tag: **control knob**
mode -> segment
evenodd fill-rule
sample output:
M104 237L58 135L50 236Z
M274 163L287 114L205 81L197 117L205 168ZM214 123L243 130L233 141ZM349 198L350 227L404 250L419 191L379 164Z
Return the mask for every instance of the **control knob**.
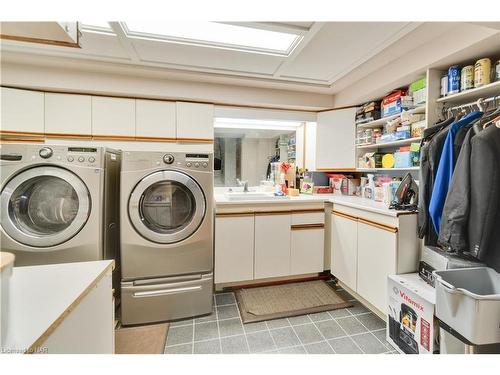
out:
M39 154L41 158L46 159L50 158L53 154L53 150L51 148L47 147L44 147L40 149Z
M164 155L163 159L164 163L168 164L172 164L174 161L174 156L170 154L165 154L167 155Z

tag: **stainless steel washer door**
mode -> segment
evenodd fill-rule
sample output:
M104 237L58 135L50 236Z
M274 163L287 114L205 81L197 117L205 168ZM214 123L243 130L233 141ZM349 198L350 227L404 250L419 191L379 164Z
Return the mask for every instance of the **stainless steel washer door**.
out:
M205 197L197 182L186 174L175 171L161 171L150 174L140 181L134 189L129 200L129 216L133 225L139 234L151 241L164 244L179 242L191 236L198 228L202 222L206 212L206 206Z
M49 166L40 166L23 171L10 180L2 190L0 200L2 227L9 236L21 243L29 246L42 248L58 245L67 241L75 236L85 224L90 214L91 206L91 200L89 192L84 183L74 174L66 169Z

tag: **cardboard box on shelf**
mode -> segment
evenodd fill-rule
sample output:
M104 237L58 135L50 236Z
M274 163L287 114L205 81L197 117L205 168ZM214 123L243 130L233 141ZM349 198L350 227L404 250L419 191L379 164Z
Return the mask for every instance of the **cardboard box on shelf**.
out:
M430 354L437 353L440 347L436 344L438 333L438 323L434 316L435 312L435 304L436 296L435 289L419 277L418 273L411 273L413 274L393 275L388 276L387 288L388 298L388 322L386 330L387 340L397 350L401 353L412 354Z
M348 178L344 178L342 181L341 187L341 191L343 195L355 195L359 194L360 180L361 179Z

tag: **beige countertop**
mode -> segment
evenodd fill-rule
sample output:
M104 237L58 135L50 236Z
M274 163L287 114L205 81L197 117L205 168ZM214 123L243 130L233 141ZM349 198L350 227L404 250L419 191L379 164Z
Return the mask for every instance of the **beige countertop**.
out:
M279 198L258 200L246 200L228 199L223 193L215 194L215 199L217 207L225 207L233 205L257 206L264 206L268 204L277 205L282 205L302 203L330 202L331 203L368 211L389 216L396 217L403 213L409 213L405 211L389 209L383 202L377 202L373 200L359 197L333 194L301 194L296 197Z
M102 260L104 261L83 262L21 267L14 267L11 282L11 287L9 305L9 316L6 342L2 344L2 349L17 353L22 353L36 351L38 347L43 347L43 343L46 339L61 323L65 318L106 274L114 267L114 260Z

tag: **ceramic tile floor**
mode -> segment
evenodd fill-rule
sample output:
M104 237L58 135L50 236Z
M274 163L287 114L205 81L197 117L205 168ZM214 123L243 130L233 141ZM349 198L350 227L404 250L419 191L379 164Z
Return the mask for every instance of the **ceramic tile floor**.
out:
M168 333L165 354L236 354L251 353L292 354L365 354L397 353L385 339L385 323L343 290L338 288L339 292L355 304L350 308L255 323L242 324L233 292L217 293L214 297L214 309L211 315L198 318L172 322Z

